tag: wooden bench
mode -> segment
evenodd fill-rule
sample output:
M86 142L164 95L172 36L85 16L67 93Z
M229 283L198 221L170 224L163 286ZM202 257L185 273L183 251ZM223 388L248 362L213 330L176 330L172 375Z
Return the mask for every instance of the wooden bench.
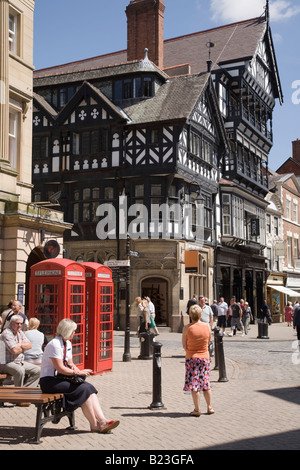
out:
M0 386L2 386L4 381L7 377L7 375L5 374L0 374Z
M0 387L0 403L4 404L6 402L14 404L28 403L36 405L37 411L36 418L35 439L33 443L39 444L40 442L42 430L46 423L51 422L55 424L59 423L60 419L65 416L68 417L70 425L67 429L70 430L75 430L75 419L74 412L70 412L65 410L62 403L63 399L63 394L43 394L40 388L19 387L9 386Z

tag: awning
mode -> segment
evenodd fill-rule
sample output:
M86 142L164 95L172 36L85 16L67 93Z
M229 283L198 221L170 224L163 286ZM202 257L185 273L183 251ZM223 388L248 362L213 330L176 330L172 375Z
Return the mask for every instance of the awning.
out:
M291 297L299 297L300 299L300 293L290 289L283 286L273 285L269 285L267 286L277 291L285 294Z

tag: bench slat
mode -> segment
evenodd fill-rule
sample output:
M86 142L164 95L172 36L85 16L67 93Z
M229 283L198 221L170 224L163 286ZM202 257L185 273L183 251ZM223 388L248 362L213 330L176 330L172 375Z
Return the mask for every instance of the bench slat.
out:
M0 402L9 402L14 403L29 402L33 404L38 404L47 403L52 401L62 399L64 395L60 393L54 394L46 394L42 392L40 388L27 388L21 387L7 386L5 387L0 387Z

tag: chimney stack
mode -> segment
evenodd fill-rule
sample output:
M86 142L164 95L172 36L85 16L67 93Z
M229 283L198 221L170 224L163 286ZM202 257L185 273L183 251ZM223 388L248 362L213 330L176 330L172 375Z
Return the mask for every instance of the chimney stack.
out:
M293 150L292 158L299 163L300 163L300 141L298 138L297 140L292 142L292 146Z
M164 0L132 0L126 9L127 21L128 26L127 27L128 34L127 41L127 61L138 60L142 60L144 56L144 52L146 48L149 50L149 60L156 64L159 68L163 69L164 57L164 17L165 5Z

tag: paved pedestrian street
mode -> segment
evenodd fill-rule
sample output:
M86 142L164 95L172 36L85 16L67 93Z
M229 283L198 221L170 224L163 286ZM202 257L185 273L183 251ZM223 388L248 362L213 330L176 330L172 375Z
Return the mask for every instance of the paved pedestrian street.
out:
M124 332L115 332L113 372L88 378L99 391L99 398L106 416L111 419L120 419L120 426L107 435L91 434L86 421L80 409L75 411L77 430L71 432L64 429L68 426L68 419L64 417L58 425L48 424L43 428L41 444L37 445L32 443L34 435L36 411L33 405L27 408L16 407L7 403L0 411L0 450L100 450L105 464L121 464L122 451L149 451L149 455L170 452L188 456L199 450L300 450L300 430L299 415L300 393L300 356L296 349L296 332L285 324L272 324L269 328L269 339L258 339L258 325L252 325L248 335L243 337L239 333L234 337L223 337L227 382L219 382L219 370L214 370L215 358L212 358L212 404L215 410L215 415L207 415L203 396L201 397L202 415L198 418L188 416L193 407L191 394L183 392L184 376L184 351L181 345L181 334L163 332L155 339L162 344L161 376L162 380L161 392L164 408L151 410L153 382L153 361L138 359L140 351L138 338L132 332L130 340L131 362L123 362L124 344ZM138 467L133 460L131 466Z

